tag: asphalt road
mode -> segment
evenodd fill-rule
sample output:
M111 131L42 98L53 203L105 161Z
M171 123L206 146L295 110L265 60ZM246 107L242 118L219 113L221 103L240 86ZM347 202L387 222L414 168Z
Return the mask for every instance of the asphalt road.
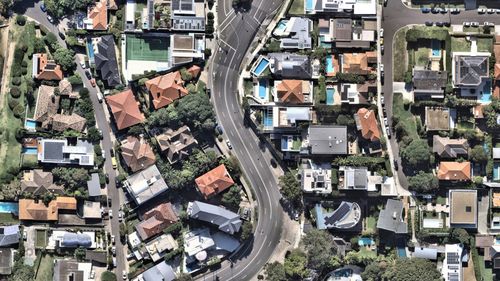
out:
M416 24L424 25L426 21L439 22L451 22L452 25L461 25L465 22L478 22L482 25L485 22L492 22L496 24L500 24L500 15L494 14L478 14L476 10L461 11L459 14L442 14L422 13L420 9L414 8L409 8L403 4L401 0L389 0L387 7L383 7L382 27L384 30L384 46L385 50L382 60L384 67L385 75L384 73L385 82L383 86L383 91L385 94L385 102L388 119L392 121L393 83L393 41L395 33L400 29L406 26ZM394 134L390 141L393 154L400 163L402 163L399 154L399 148ZM400 184L406 189L408 186L408 182L399 164L398 176Z
M77 66L76 72L79 74L83 81L84 85L88 89L95 113L95 117L97 125L103 132L103 139L101 145L106 154L104 168L109 177L109 183L107 187L108 196L112 201L113 218L111 220L111 232L116 238L116 254L117 266L115 272L118 278L121 278L122 272L126 269L125 264L126 261L124 253L126 246L120 242L118 214L121 203L120 191L115 184L116 173L112 166L110 153L110 149L113 147L110 136L112 132L105 114L103 104L98 102L96 88L92 87L78 61L75 59ZM24 0L16 6L16 10L28 17L34 19L54 33L58 39L59 43L66 48L65 42L59 38L57 27L48 21L45 13L40 10L40 2L34 3L36 1L26 1Z
M250 279L264 266L272 254L280 239L284 213L279 203L280 196L276 177L272 172L270 164L271 154L267 151L262 151L259 145L259 141L252 129L244 127L243 120L243 114L239 102L239 96L237 87L239 75L239 69L245 54L266 16L270 17L275 12L282 1L276 0L254 0L250 9L243 13L235 12L231 7L231 0L220 0L217 7L219 40L220 51L214 48L209 80L209 86L212 90L212 97L219 122L223 128L225 137L229 139L233 148L233 152L237 157L247 178L255 190L255 195L258 205L258 220L253 241L247 244L230 258L233 262L233 266L227 261L221 264L221 268L197 277L200 280L232 280L237 281Z

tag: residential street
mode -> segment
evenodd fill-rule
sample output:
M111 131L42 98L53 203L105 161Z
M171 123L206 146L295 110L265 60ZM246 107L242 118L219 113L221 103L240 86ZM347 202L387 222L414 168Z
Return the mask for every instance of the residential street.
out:
M106 156L104 168L109 177L109 183L107 186L108 197L112 199L112 210L115 215L111 221L111 230L113 235L117 237L115 246L118 250L116 252L117 266L115 272L117 276L121 276L126 267L126 261L124 251L127 248L120 242L118 214L121 204L123 196L122 191L117 188L115 184L116 173L112 166L111 161L110 149L113 147L110 137L112 133L109 123L104 112L104 103L99 103L97 97L97 90L91 86L90 82L86 77L84 71L76 60L77 72L82 79L85 87L88 88L90 97L94 108L97 126L102 130L103 134L102 147L106 152ZM59 43L66 48L65 42L59 38L57 27L49 22L46 17L46 14L41 11L40 6L40 2L34 3L34 1L23 1L15 8L21 13L30 18L35 20L48 29L57 36Z

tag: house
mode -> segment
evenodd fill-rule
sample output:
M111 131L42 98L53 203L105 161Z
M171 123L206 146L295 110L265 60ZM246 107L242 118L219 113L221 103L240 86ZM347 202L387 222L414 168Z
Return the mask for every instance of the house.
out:
M171 29L175 31L198 32L203 33L205 30L205 18L204 14L200 15L201 16L183 15L175 15L175 13L172 17L171 22Z
M309 154L316 155L347 155L347 126L338 126L316 125L311 125L308 129L307 138L306 143Z
M164 107L170 104L176 100L188 94L188 90L184 86L184 82L179 71L175 71L167 74L156 77L145 82L145 86L150 92L153 99L153 106L157 109Z
M54 250L60 248L71 248L73 249L82 247L88 249L95 249L97 246L96 233L93 231L76 232L72 232L61 230L53 230L48 240L47 249Z
M77 261L73 259L55 259L54 262L53 277L53 281L66 281L70 280L75 281L90 281L95 279L91 276L92 268L92 264L87 262L85 263Z
M351 49L355 48L358 49L370 49L371 43L375 41L375 31L366 29L361 25L359 21L354 22L351 18L336 18L331 20L331 25L332 25L330 34L331 42L334 43L336 48L340 48Z
M312 68L311 63L308 56L289 53L269 53L268 55L270 70L275 76L285 78L307 79L311 79L312 75Z
M417 99L444 99L445 88L446 88L448 77L448 72L444 71L424 70L426 69L419 70L415 68L413 70L413 79L412 77L414 98Z
M67 130L72 130L78 132L83 132L84 129L86 125L87 121L85 118L75 113L70 114L72 115L55 114L51 119L51 129L59 132L63 132Z
M99 202L89 201L85 200L83 206L83 218L86 219L93 220L91 219L96 219L101 220L103 211L101 211L101 203Z
M368 181L369 173L368 168L364 167L350 167L340 166L339 169L339 182L338 189L349 190L368 190Z
M301 50L306 49L310 49L312 46L312 40L311 35L313 28L313 22L310 18L296 17L292 17L286 20L281 20L277 28L273 31L273 35L280 38L280 49L297 49Z
M85 29L92 30L107 30L108 26L108 11L107 0L100 0L94 4L96 5L89 5L87 12L87 17L83 21Z
M306 14L319 14L326 13L333 14L337 13L342 14L351 14L359 16L375 16L377 11L376 6L377 1L373 0L313 0L307 5L305 10Z
M498 245L493 245L485 249L484 258L485 262L490 262L492 266L492 267L495 271L500 269L500 246Z
M439 157L447 159L452 158L456 158L462 156L467 159L469 149L469 145L467 139L451 139L448 137L441 137L438 135L433 135L433 153L436 153Z
M487 52L477 52L473 53L469 52L453 52L452 55L453 59L452 66L452 81L454 87L476 87L480 85L484 80L489 78L489 58L491 54Z
M156 165L152 165L147 168L136 173L130 176L124 181L124 185L127 190L138 206L166 191L168 187L166 183L158 169Z
M265 108L264 111L267 121L264 122L263 130L268 132L277 131L291 131L295 132L300 130L299 123L308 123L312 122L315 123L316 115L312 107L308 106L271 106Z
M334 211L325 213L320 203L316 204L315 209L317 229L334 229L338 231L347 230L351 229L358 225L361 220L361 208L356 202L352 202L342 201L341 203Z
M224 191L230 187L235 184L223 163L215 168L195 179L198 191L203 195L205 199L210 198Z
M52 193L61 195L64 194L64 187L59 185L54 184L53 180L53 176L51 172L45 172L39 168L34 170L24 171L21 181L21 191L24 192L33 194L34 196L43 195L47 193Z
M111 96L107 96L106 100L114 117L115 122L118 130L121 130L143 122L145 119L144 115L140 112L139 105L134 96L133 92L130 89Z
M339 85L338 90L340 94L341 103L346 104L358 105L359 104L367 105L370 104L369 99L369 93L376 91L376 85L373 83L367 82L364 84L354 84L344 83Z
M471 108L471 112L473 115L475 119L483 119L484 117L483 109L483 105L481 104L479 104Z
M107 253L109 252L102 250L94 250L86 249L85 252L85 260L91 262L92 264L101 265L99 266L106 265L107 265Z
M443 261L443 265L441 270L442 276L445 281L459 281L464 280L462 262L463 246L459 244L445 244L445 258Z
M431 260L437 260L437 256L438 252L437 249L433 248L415 247L415 249L412 257L417 258L419 258Z
M198 262L205 262L210 257L214 255L223 255L227 253L230 253L236 250L240 244L238 240L229 235L219 231L214 233L211 235L208 228L198 228L184 234L184 249L186 264L189 273L191 270L189 265L194 263L194 270L199 269Z
M380 211L377 223L377 227L381 233L380 235L383 235L387 237L396 237L400 235L407 235L408 231L407 223L403 220L403 203L401 200L387 199L386 205L384 209Z
M170 164L173 164L186 158L191 154L193 148L197 146L198 142L193 136L188 126L185 125L176 130L168 129L163 133L159 135L155 136L157 142L159 146L161 151L167 158Z
M19 199L19 219L22 221L57 221L58 219L59 210L76 211L77 205L76 199L72 197L58 197L51 201L46 205L41 201L36 202L35 200L29 199Z
M450 214L450 227L458 228L475 229L477 228L478 212L477 190L467 190L449 190Z
M172 267L165 262L163 261L159 263L148 269L142 273L138 275L136 280L145 281L172 281L176 279L176 275Z
M200 202L201 201L196 201L192 202L189 202L187 210L188 217L203 221L208 222L217 226L219 230L232 235L239 232L242 222L239 215L221 207Z
M374 69L369 66L377 63L377 53L374 51L368 51L370 52L358 53L345 53L341 55L342 67L342 73L348 73L362 75L367 75L374 72Z
M41 80L54 80L58 81L63 79L63 73L60 65L56 64L54 60L49 60L47 54L43 53L37 53L33 54L32 77Z
M367 140L373 142L379 142L381 134L378 124L376 115L373 110L369 110L365 108L360 108L355 115L355 119L357 128L361 133L362 137Z
M141 170L154 164L156 160L155 155L151 147L147 141L142 137L138 138L134 136L128 136L121 144L121 155L124 161L133 173L134 172Z
M332 191L332 184L331 179L332 173L331 169L324 169L320 167L313 167L300 170L300 177L302 190L306 193L326 194L330 194Z
M273 95L274 97L274 101L278 103L293 104L314 103L313 94L313 82L304 80L278 80L274 82L274 88L277 92Z
M0 247L7 247L12 246L18 244L21 236L19 228L19 225L12 225L8 226L4 226L0 227Z
M335 254L339 255L341 257L345 257L346 253L347 252L352 250L352 246L350 242L345 241L343 238L339 237L333 237L332 241Z
M85 140L77 139L75 143L71 143L66 139L38 139L38 159L41 163L60 164L87 166L94 166L94 148L93 144Z
M92 173L91 175L91 179L88 181L87 182L88 193L89 197L98 197L102 195L101 191L101 187L99 175L98 173Z
M162 234L162 235L147 243L146 243L145 247L151 259L155 262L163 258L167 253L175 250L179 248L177 241L173 238L171 234Z
M452 118L450 118L450 108L432 107L425 107L425 125L427 131L446 131L450 130L450 123L452 122Z
M12 270L14 263L14 249L10 248L0 248L0 275L4 275L4 276L12 274Z
M204 34L188 33L190 34L174 34L170 35L170 42L169 55L170 61L172 66L178 66L190 63L194 61L194 59L200 60L204 58L205 41Z
M68 79L64 79L60 81L58 85L59 91L59 95L65 97L67 97L71 99L78 99L80 96L78 92L73 91L73 88L71 84Z
M101 37L93 45L94 53L95 69L99 74L102 81L109 87L114 87L122 83L121 78L119 71L118 64L116 56L114 39L113 35L105 35Z
M437 176L439 180L448 181L467 181L471 180L471 163L467 161L461 162L455 162L441 161L439 165L439 170L438 168Z
M143 221L136 225L135 227L140 238L144 241L160 233L165 229L179 220L178 216L172 207L171 203L163 203L144 213L142 217Z

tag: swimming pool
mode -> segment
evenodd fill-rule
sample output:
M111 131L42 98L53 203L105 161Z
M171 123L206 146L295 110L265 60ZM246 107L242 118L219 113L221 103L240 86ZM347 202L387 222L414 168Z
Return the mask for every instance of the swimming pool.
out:
M358 239L358 245L361 246L370 246L374 244L374 240L371 238L366 237L362 237Z
M352 276L354 270L346 268L348 269L340 269L333 272L332 276L337 277L348 277Z
M496 180L500 180L499 175L500 175L499 171L500 173L500 163L496 162L494 163L493 176L493 180L498 181Z
M36 147L35 148L31 147L24 147L23 146L22 151L23 154L34 155L38 153L38 151Z
M0 202L0 213L15 213L17 214L19 210L19 206L18 203L12 202Z
M94 63L94 52L92 42L92 40L88 39L87 40L87 45L89 60L92 63Z
M436 40L432 40L431 42L432 52L432 56L436 57L440 57L441 55L441 46L440 42Z
M288 21L289 20L282 20L278 23L277 27L276 27L274 32L278 35L279 35L285 31Z
M266 99L266 93L267 95L266 91L267 87L266 83L267 84L265 80L259 80L259 96L261 100L262 98L262 100Z
M253 72L256 76L257 76L261 75L263 71L267 68L269 64L269 60L266 60L268 59L262 57Z
M335 89L333 88L327 88L326 91L326 104L329 105L333 105L334 103L334 99Z
M310 12L313 11L314 5L314 1L312 0L306 0L306 12Z
M332 58L333 57L329 56L326 59L326 70L327 74L330 73L334 72L334 70Z
M489 80L488 79L485 83L479 102L482 103L489 103L491 100L491 81Z
M31 120L27 119L25 122L25 128L29 130L34 131L36 130L36 121Z
M264 113L263 122L265 127L272 127L273 125L273 119L271 115L269 115L267 111L264 111Z
M398 257L406 257L406 249L401 247L398 247L397 250Z

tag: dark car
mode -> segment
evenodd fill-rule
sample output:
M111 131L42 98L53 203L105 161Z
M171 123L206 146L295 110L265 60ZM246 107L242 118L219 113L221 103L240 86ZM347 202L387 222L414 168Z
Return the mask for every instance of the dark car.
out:
M436 22L435 25L439 27L442 27L444 25L443 22Z
M91 79L92 77L91 73L89 73L91 72L87 70L86 72L85 70L85 74L87 78L87 79Z
M433 24L434 23L430 21L426 21L425 24L427 26L432 26Z
M277 167L277 163L275 159L273 157L270 161L272 167L275 168Z
M424 7L420 9L422 10L421 11L424 13L428 13L432 10L429 8Z
M44 12L46 12L46 7L43 1L40 6L40 9Z
M112 202L111 198L108 197L108 207L112 207Z
M66 39L65 34L59 31L58 34L61 39L64 40Z
M447 27L450 27L451 23L450 25L450 22L443 22L443 25Z
M394 167L396 171L399 169L398 163L397 160L394 160Z

